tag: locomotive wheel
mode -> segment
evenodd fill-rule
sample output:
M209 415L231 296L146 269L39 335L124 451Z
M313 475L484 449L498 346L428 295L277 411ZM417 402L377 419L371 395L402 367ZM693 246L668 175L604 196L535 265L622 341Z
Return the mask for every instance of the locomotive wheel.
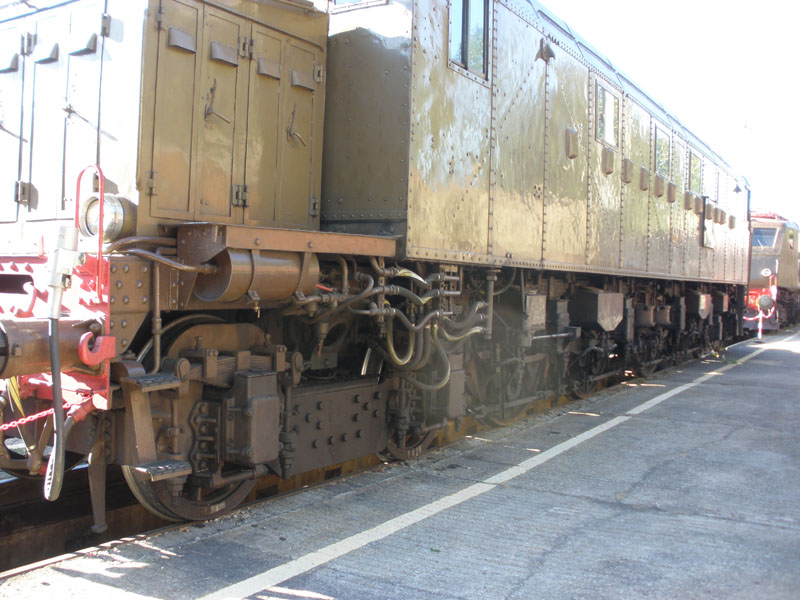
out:
M594 378L604 373L607 367L608 360L604 352L592 351L590 352L585 352L575 359L570 369L575 379L575 384L570 394L576 399L587 399L597 392L600 387L600 380Z
M472 400L469 404L487 407L488 411L476 418L486 426L507 426L515 422L527 414L528 404L510 406L506 403L523 397L526 390L526 377L519 362L514 361L510 362L508 367L502 369L504 377L496 373L482 373L475 358L471 357L467 364L467 373L466 386L468 394Z
M409 433L406 437L403 447L397 445L394 432L390 434L386 449L392 458L405 461L414 459L420 457L427 449L433 441L436 435L436 431L428 431L424 433Z
M122 466L123 475L136 499L151 512L168 521L199 520L210 519L228 512L237 506L245 499L256 484L256 480L252 479L229 484L217 490L205 490L187 483L179 495L172 495L173 488L169 480L156 482L151 482L149 476L136 470L130 466Z

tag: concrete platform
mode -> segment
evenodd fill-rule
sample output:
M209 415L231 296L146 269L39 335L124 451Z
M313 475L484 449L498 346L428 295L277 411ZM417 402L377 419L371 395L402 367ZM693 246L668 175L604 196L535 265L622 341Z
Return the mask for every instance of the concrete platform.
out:
M723 356L693 363L605 391L587 401L431 452L416 462L390 465L248 508L212 522L184 525L154 535L93 549L0 579L0 597L114 598L405 599L694 598L798 598L800 585L800 331L769 336L764 344L744 343L729 349Z

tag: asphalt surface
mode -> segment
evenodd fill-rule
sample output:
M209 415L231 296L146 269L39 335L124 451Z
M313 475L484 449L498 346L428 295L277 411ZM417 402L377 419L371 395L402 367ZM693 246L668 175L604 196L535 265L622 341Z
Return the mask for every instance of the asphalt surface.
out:
M209 523L181 525L158 534L108 545L0 579L1 597L159 598L360 599L765 598L800 598L800 407L797 381L800 368L800 332L767 337L766 344L743 343L722 354L619 386L562 409L438 449L413 462L392 464L250 507Z

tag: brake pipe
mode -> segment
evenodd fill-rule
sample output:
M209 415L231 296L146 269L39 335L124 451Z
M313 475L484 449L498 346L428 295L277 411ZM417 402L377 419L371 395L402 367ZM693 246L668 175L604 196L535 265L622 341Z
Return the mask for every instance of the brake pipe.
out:
M48 462L44 482L44 495L47 500L54 501L59 497L63 481L66 441L65 416L61 383L61 367L59 343L59 322L61 314L63 292L66 287L66 283L79 259L77 250L78 238L78 227L62 226L52 261L51 270L49 306L49 343L52 383L54 418L54 443ZM98 287L98 293L102 289Z

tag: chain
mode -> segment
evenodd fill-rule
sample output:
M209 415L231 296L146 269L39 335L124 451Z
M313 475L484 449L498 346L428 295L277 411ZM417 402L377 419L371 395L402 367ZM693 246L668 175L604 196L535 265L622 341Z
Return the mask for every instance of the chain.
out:
M50 409L24 417L16 421L4 424L0 424L0 431L5 431L16 428L18 427L46 417L54 414L54 409L50 407ZM65 401L64 406L65 410L70 409L73 405Z

